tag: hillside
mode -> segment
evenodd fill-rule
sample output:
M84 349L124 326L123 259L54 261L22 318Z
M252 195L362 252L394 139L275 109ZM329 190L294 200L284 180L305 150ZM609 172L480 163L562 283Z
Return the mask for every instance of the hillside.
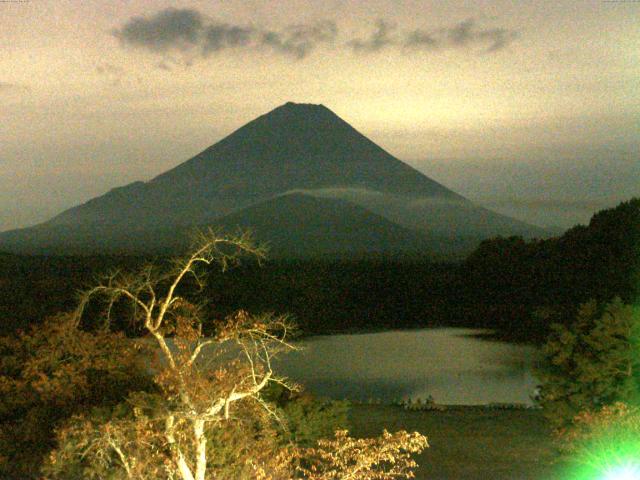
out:
M333 254L342 255L368 253L415 253L428 251L427 238L419 233L397 225L381 216L372 213L361 207L340 199L322 199L298 193L294 193L274 198L262 203L252 206L212 222L230 231L239 228L252 230L257 240L264 239L269 241L270 256L302 257Z

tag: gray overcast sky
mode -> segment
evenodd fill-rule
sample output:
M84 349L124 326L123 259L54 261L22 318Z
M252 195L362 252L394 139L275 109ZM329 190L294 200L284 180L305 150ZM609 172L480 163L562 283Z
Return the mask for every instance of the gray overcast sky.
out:
M495 209L538 224L569 226L586 220L596 210L640 194L640 3L632 1L398 1L285 0L273 1L30 0L0 3L0 230L33 224L116 186L150 178L196 154L246 122L287 101L322 103L391 153L458 192Z

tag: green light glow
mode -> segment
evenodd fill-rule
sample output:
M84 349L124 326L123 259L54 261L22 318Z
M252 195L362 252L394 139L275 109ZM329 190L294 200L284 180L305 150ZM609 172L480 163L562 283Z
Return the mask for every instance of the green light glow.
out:
M636 462L631 462L612 468L608 470L602 480L640 480L640 463Z
M640 480L640 440L635 441L608 445L604 446L603 444L595 445L582 451L581 454L574 458L572 462L574 466L578 466L578 470L573 470L572 474L566 476L567 479L574 480Z

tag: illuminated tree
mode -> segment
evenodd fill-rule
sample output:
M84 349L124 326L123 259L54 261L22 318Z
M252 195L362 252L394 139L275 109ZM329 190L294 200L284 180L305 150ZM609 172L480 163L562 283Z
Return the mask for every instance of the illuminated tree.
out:
M200 236L191 254L179 259L166 272L149 265L134 275L114 274L84 293L76 316L79 320L91 299L100 296L106 298L107 319L117 302L124 299L133 306L132 321L141 326L155 346L156 355L150 362L155 389L129 394L126 403L113 410L95 410L88 414L76 416L58 431L58 448L52 452L44 471L49 478L175 479L200 480L225 477L218 464L226 451L225 434L239 427L245 436L242 443L251 447L249 455L233 452L236 464L228 478L284 479L297 477L318 479L343 478L391 479L409 473L414 465L407 456L426 447L426 439L418 434L399 433L361 444L338 432L334 443L319 444L318 450L304 450L295 444L278 442L270 425L279 420L277 409L263 396L268 386L274 383L296 388L274 373L271 360L280 353L294 348L289 342L291 327L286 317L269 315L253 316L242 310L214 324L213 333L205 335L205 316L203 310L179 294L181 283L190 277L200 286L204 280L198 267L217 264L224 270L244 254L263 259L263 251L253 245L248 236L222 237L211 232ZM347 477L316 473L318 462L334 465L325 472L346 471ZM327 448L342 452L334 457L322 454ZM360 472L378 472L378 476L361 476ZM396 465L386 474L386 465Z
M418 464L411 458L411 454L422 452L428 445L426 438L417 432L409 433L402 431L392 434L384 431L382 436L376 438L358 439L350 438L347 431L336 431L334 439L318 441L318 447L301 450L297 452L300 459L298 470L302 477L309 480L330 480L347 479L370 480L382 480L413 477L413 470Z

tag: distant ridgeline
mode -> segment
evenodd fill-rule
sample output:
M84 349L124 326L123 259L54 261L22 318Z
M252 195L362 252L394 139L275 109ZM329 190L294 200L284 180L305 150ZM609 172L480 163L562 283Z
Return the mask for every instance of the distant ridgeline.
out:
M427 257L394 257L370 255L352 259L323 258L269 261L266 265L244 264L223 275L210 275L208 289L197 294L209 301L208 313L218 318L240 307L255 312L291 313L305 333L322 333L391 328L403 328L441 325L497 328L502 336L515 340L542 341L551 321L570 322L578 305L592 298L604 302L618 295L626 302L637 301L640 287L640 198L594 214L588 226L576 226L556 239L526 241L519 237L500 237L484 241L465 261L454 263L435 263ZM75 289L91 284L96 274L114 268L132 269L146 260L142 257L94 256L77 257L0 255L0 328L6 332L40 321L47 315L75 307ZM195 293L195 289L181 293L187 296Z
M250 227L258 240L270 244L272 257L286 258L327 257L350 257L355 254L430 254L441 257L469 254L481 240L498 235L544 238L549 232L486 209L469 201L392 156L322 105L288 103L255 119L197 155L147 182L136 182L113 190L33 227L0 233L0 250L17 253L56 254L170 254L184 247L193 228L213 226L229 231Z

